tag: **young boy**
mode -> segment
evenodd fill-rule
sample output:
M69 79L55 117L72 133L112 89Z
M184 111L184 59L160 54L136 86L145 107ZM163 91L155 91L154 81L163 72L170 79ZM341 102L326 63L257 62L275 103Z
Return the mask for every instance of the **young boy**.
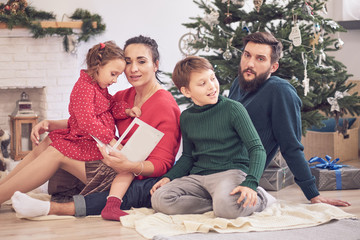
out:
M180 124L183 140L183 152L181 157L170 171L154 185L151 191L152 196L151 200L152 206L156 211L168 214L189 214L202 213L213 210L216 216L231 219L252 214L254 212L259 212L277 200L257 185L264 169L266 158L266 154L260 139L245 108L239 103L219 95L219 85L212 66L205 58L190 56L177 63L172 75L174 83L184 96L192 99L194 106L181 113Z

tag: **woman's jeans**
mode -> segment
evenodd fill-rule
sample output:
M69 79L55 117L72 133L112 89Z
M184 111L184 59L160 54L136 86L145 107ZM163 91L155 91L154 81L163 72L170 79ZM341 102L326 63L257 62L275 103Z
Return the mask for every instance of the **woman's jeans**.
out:
M141 180L134 180L129 187L125 195L122 200L121 209L124 210L128 210L133 207L138 208L144 207L151 208L151 198L150 191L152 187L160 178L149 178ZM75 205L75 216L99 215L106 204L107 200L107 196L109 195L109 191L104 191L106 192L101 192L90 194L86 196L78 195L73 196L74 201Z

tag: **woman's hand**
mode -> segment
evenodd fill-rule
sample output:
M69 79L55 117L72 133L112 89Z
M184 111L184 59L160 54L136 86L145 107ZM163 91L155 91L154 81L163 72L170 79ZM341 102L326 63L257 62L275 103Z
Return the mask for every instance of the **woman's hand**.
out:
M241 192L241 194L237 201L238 205L239 204L246 198L245 203L244 201L243 207L248 207L246 206L252 207L256 205L257 201L257 192L253 190L250 188L242 186L237 186L239 187L234 188L230 194L231 195L233 195L239 192Z
M44 120L40 122L33 127L31 133L30 138L31 136L31 140L34 144L38 145L40 140L40 135L46 132L49 132L49 122L48 120Z
M97 145L100 151L104 158L102 160L103 163L112 168L118 173L123 172L131 172L132 174L132 169L136 168L136 163L130 162L122 153L115 151L111 151L108 153L106 149L106 146L101 146Z
M154 184L151 190L150 191L151 196L157 189L170 182L170 179L166 177L163 178Z

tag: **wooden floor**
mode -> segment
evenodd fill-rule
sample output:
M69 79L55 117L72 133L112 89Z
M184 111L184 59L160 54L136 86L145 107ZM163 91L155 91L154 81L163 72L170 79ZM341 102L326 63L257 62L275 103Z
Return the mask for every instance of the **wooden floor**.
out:
M64 239L68 240L73 239L118 239L135 240L144 239L132 229L129 229L121 226L120 222L106 221L99 218L80 218L63 220L47 221L33 221L18 219L9 205L3 205L0 209L0 240L11 239ZM360 189L356 190L324 191L320 194L326 197L336 198L348 201L353 205L349 207L341 208L345 211L354 214L360 219ZM279 199L292 201L300 203L308 203L297 185L294 184L277 192L269 192L274 196ZM353 161L346 163L360 168L360 160Z

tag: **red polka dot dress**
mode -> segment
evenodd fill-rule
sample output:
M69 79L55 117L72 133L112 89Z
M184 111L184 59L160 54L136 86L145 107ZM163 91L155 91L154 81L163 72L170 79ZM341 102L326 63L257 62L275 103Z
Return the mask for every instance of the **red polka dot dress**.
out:
M115 136L115 126L114 119L110 111L111 103L111 96L108 92L107 88L103 89L95 82L92 79L83 69L80 73L80 77L76 83L71 93L70 99L69 110L70 117L68 120L68 129L63 129L55 130L49 133L49 136L52 142L51 145L67 157L82 161L90 161L99 160L103 158L93 139L90 134L96 137L105 143L109 143ZM125 107L121 108L125 115ZM117 106L118 110L121 106Z

